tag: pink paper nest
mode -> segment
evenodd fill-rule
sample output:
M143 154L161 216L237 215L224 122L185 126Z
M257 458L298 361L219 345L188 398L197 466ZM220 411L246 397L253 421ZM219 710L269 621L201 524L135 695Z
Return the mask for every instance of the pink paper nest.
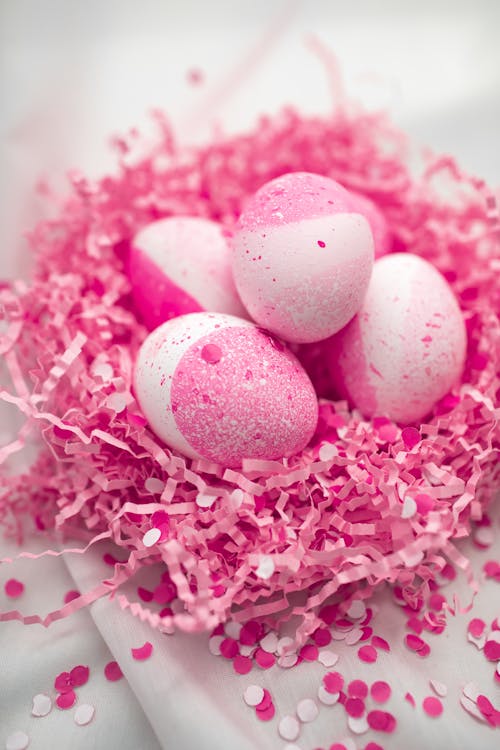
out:
M27 419L15 442L0 451L2 461L22 447L30 431L39 429L43 441L38 457L26 474L1 478L0 519L9 534L20 539L26 519L43 529L86 540L109 538L123 551L111 577L44 618L5 612L2 617L46 624L104 595L116 595L121 605L155 626L193 631L211 628L228 619L262 618L274 627L298 615L297 638L302 641L318 626L321 607L335 595L345 612L354 598L367 598L380 582L398 583L407 602L415 602L449 561L468 571L468 563L452 542L469 534L472 522L480 522L499 482L500 260L496 203L484 184L463 174L451 157L429 158L416 178L408 171L405 139L380 115L367 114L346 103L330 117L304 117L292 110L259 121L256 129L242 136L219 138L202 149L179 149L165 120L157 115L160 138L146 156L132 156L138 137L117 141L120 165L116 175L93 182L72 173L72 192L54 219L40 223L30 235L35 261L33 281L4 285L0 292L4 318L0 347L11 379L0 398L17 406ZM202 215L225 223L229 232L247 196L267 180L294 169L325 174L374 199L387 219L394 238L394 250L410 250L434 262L453 286L465 315L469 340L468 357L461 387L442 399L429 422L402 430L384 418L366 422L343 402L321 401L318 431L305 453L287 461L248 461L240 472L180 457L159 442L146 426L130 387L135 354L146 333L132 309L126 263L129 240L139 227L158 217L179 214ZM177 602L165 617L126 597L119 588L139 567L161 561L169 568L164 580L176 586ZM142 537L155 526L161 529L160 541L147 548ZM209 509L196 504L199 494L217 497Z

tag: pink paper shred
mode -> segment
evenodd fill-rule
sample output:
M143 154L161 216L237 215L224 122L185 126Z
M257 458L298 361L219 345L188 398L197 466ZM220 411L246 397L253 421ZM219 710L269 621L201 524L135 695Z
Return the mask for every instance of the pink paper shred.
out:
M474 523L480 522L499 481L500 310L498 216L494 197L483 183L464 174L451 157L434 157L416 174L409 173L406 140L380 114L367 114L344 100L331 116L305 117L290 108L273 117L263 117L253 131L234 137L221 137L201 148L180 148L164 115L155 114L159 138L145 151L137 134L116 140L117 173L93 182L75 171L70 174L71 191L52 219L39 223L29 235L34 261L33 279L0 285L0 347L10 379L0 398L19 409L26 420L15 441L0 448L0 464L22 449L33 432L42 439L38 457L24 474L5 473L0 479L0 522L7 535L21 542L28 524L91 544L104 537L116 543L116 558L111 555L112 575L45 617L4 610L0 619L48 625L98 598L113 595L121 606L155 627L196 631L213 628L231 617L243 623L252 619L273 627L298 616L298 644L324 624L317 614L333 596L347 609L358 596L365 599L384 581L399 586L405 602L414 603L452 563L473 579L468 561L458 551L453 541L470 534ZM137 230L157 218L177 214L205 216L221 222L229 234L246 198L267 180L295 169L325 174L373 199L387 220L396 251L411 250L432 262L449 280L461 305L468 330L468 357L461 385L437 404L427 423L401 429L385 420L365 422L342 401L321 400L317 433L303 453L284 461L247 461L240 471L181 457L159 442L148 428L131 390L132 365L146 331L134 313L126 269L130 240ZM160 615L156 600L131 601L119 588L141 568L155 561L165 565L176 606ZM142 538L161 519L162 541L146 548ZM274 573L266 580L255 575L263 554L274 562ZM198 508L195 497L207 490L218 497L210 508ZM417 509L409 519L400 517L404 496L414 499ZM298 591L304 594L299 604L291 600Z

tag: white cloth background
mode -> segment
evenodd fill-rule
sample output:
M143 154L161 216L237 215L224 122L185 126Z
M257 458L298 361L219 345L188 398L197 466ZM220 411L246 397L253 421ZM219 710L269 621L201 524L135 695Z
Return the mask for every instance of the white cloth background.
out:
M328 108L328 84L321 65L304 45L304 37L313 32L334 50L342 65L348 89L369 104L384 102L396 120L418 143L456 154L465 167L497 186L500 181L500 54L498 46L500 3L422 0L418 2L310 0L301 2L158 0L45 0L6 0L0 4L0 277L14 277L28 268L21 232L47 211L32 187L41 176L62 187L66 169L75 166L96 175L113 166L106 142L109 135L146 122L150 107L165 108L186 139L203 138L215 118L232 128L250 125L258 113L276 111L281 104L292 102L309 111ZM262 725L242 701L243 688L252 681L270 687L280 715L293 711L298 699L314 695L323 668L316 664L235 677L229 662L209 655L206 636L158 636L114 603L102 602L47 630L15 623L0 624L0 748L10 732L23 728L30 736L33 750L99 749L116 750L280 750L287 744L278 737L275 721ZM499 705L499 688L492 683L492 668L465 638L466 623L473 614L489 621L500 614L498 584L489 582L479 596L472 614L452 619L445 635L430 639L433 655L421 662L403 646L389 658L382 654L376 665L362 665L353 650L339 646L339 668L348 678L387 679L395 690L389 706L400 720L396 735L378 740L389 750L499 748L498 733L476 722L457 705L461 686L472 678ZM65 591L91 582L98 554L91 562L75 557L0 567L0 608L11 607L3 592L4 580L17 575L28 587L19 605L26 612L58 606ZM94 723L81 729L72 722L72 713L55 710L43 720L30 717L30 696L49 689L56 674L78 663L90 664L92 677L79 696L97 707ZM321 710L320 719L305 728L297 745L304 750L329 745L347 735L344 711L339 707ZM411 690L418 702L431 692L426 681L433 677L450 686L443 717L433 721L403 701L404 692ZM404 619L381 601L380 636L386 627L392 644L403 641ZM112 658L117 658L128 680L110 684L103 678L102 667ZM155 644L153 658L141 664L132 661L129 649L149 639ZM500 558L499 546L487 553L470 550L478 569L486 558ZM186 74L194 67L203 70L204 84L189 87ZM16 551L1 540L0 557ZM359 748L375 737L371 732L358 739ZM42 549L43 540L33 540L31 550ZM462 585L462 600L467 601L468 590ZM6 431L7 414L0 431Z

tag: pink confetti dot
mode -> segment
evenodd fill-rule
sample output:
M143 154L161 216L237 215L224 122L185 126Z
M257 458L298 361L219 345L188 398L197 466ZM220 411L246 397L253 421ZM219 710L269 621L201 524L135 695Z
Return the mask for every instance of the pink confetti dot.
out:
M347 691L348 695L353 698L359 698L363 699L367 697L368 693L368 685L362 680L357 679L352 681L348 684Z
M238 642L234 639L230 638L226 638L221 641L220 647L220 652L223 657L227 659L234 659L238 655L239 651Z
M347 750L346 746L344 744L340 743L334 743L330 746L329 750Z
M481 637L486 627L486 623L482 619L478 618L473 618L468 625L468 631L473 637L477 638Z
M87 683L89 676L90 671L88 666L78 665L71 670L70 675L70 682L72 686L78 687L83 685Z
M386 652L390 652L390 646L388 642L384 639L379 636L375 635L372 638L372 645L378 649L386 651Z
M145 642L143 646L136 648L131 648L132 657L136 660L142 661L147 659L151 656L153 649L153 645L149 642Z
M313 640L317 646L322 647L329 645L332 639L330 631L326 628L318 628L313 635Z
M151 602L153 599L153 592L149 590L142 587L138 587L137 590L138 595L142 601L147 602Z
M202 347L201 356L204 361L210 364L217 364L221 360L222 356L222 351L218 345L214 344L208 344Z
M243 645L251 646L256 644L260 637L261 631L261 626L256 620L251 620L244 624L240 632L239 638L239 642Z
M105 665L104 669L104 673L107 680L113 682L120 680L124 676L121 669L116 661L111 661Z
M326 247L326 243L324 241L320 240L318 240L317 243L320 248L324 248Z
M233 667L234 671L238 674L248 674L252 669L252 661L248 656L237 655L233 661Z
M430 652L430 648L426 642L417 635L410 633L405 636L405 643L408 648L413 651L422 656L426 656Z
M20 597L23 593L25 588L23 583L16 579L8 579L4 585L4 589L6 594L9 598L16 598Z
M396 720L394 716L388 712L378 710L374 710L368 713L367 718L368 723L371 728L376 731L381 731L391 733L396 729Z
M442 703L438 697L432 696L427 696L423 701L422 705L424 710L428 716L433 717L437 717L441 715L443 711L443 707Z
M264 669L268 669L275 665L276 659L275 655L267 652L260 648L255 651L254 658L260 668Z
M256 708L256 715L259 720L267 722L273 719L275 715L275 706L271 703L270 705L263 709Z
M483 651L486 658L490 661L500 661L500 644L493 640L489 640L485 643Z
M263 689L263 696L260 702L259 702L255 708L261 711L267 708L273 704L273 700L271 694L267 689Z
M412 427L405 427L402 431L401 436L407 450L411 450L413 448L421 441L421 437L420 433L416 428Z
M349 698L346 700L345 707L346 713L350 716L357 718L361 717L365 710L365 706L364 701L359 698Z
M55 689L60 693L64 693L72 690L71 677L69 672L62 672L55 678L54 685Z
M77 698L76 693L72 690L59 694L56 699L56 704L60 709L65 710L72 708L75 703Z
M342 675L338 672L329 672L323 676L323 684L327 692L331 694L336 694L341 691L344 684L344 679Z
M405 695L405 700L409 703L414 707L415 707L415 700L412 694L408 692Z
M317 660L319 651L316 645L310 644L305 644L301 649L299 653L299 657L305 661L313 662Z
M384 750L384 748L380 745L379 744L372 741L371 741L369 742L368 742L364 749L365 750Z
M357 653L360 660L367 663L372 663L376 662L378 654L376 650L373 646L369 645L365 645L360 648Z
M80 597L80 592L76 590L70 590L65 594L64 599L64 604L68 604L72 601Z
M378 703L384 703L390 698L391 694L391 687L387 682L383 681L376 681L371 685L370 692L372 699Z

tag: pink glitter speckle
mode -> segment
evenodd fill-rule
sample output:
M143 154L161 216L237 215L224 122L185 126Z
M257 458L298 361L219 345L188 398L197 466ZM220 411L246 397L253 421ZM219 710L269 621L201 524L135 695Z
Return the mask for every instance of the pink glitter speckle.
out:
M443 711L443 706L441 701L437 697L433 696L427 696L423 701L422 705L424 710L428 716L433 717L437 717L441 715Z
M376 649L370 645L366 645L361 647L358 651L358 656L361 661L368 663L372 663L376 662L378 655Z
M221 360L222 356L222 350L218 345L214 344L207 344L202 347L201 354L202 359L206 362L210 364L217 364Z
M77 699L76 693L72 690L59 694L56 699L56 704L60 709L65 710L72 708L75 703Z
M320 240L318 240L317 243L320 248L324 248L326 247L326 243L324 241Z
M391 687L387 682L383 681L377 681L372 684L370 691L372 699L378 703L384 703L390 698L391 694Z
M10 598L16 598L20 597L23 593L25 588L23 583L16 579L10 579L5 583L4 588L6 595Z
M132 657L136 660L142 661L147 659L151 656L153 649L153 645L149 642L145 642L143 646L136 648L131 648Z
M104 669L104 673L107 680L113 682L120 680L124 676L121 669L116 661L111 661L105 665Z

